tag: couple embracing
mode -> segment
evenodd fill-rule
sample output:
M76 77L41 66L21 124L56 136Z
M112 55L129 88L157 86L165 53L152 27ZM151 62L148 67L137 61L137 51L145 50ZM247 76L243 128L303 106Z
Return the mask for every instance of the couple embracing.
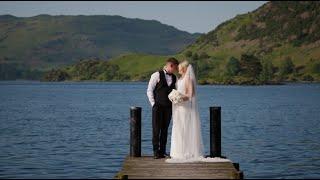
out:
M197 101L197 83L194 71L192 65L186 61L180 62L174 58L169 58L166 62L166 64L163 69L152 74L148 85L147 94L149 100L152 107L152 122L153 134L152 138L154 157L156 159L170 157L165 161L173 163L199 161L207 161L218 160L215 158L204 158L204 149L201 132L201 127ZM170 155L166 153L166 148L168 129L172 117L173 122L172 127L171 142ZM172 103L168 96L175 88L182 96L181 101ZM178 72L180 76L178 79L173 73Z

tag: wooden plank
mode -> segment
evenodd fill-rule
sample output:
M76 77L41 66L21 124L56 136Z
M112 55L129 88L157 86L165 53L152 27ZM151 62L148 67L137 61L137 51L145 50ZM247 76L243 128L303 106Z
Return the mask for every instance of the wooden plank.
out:
M241 172L236 169L232 162L204 162L182 163L169 163L165 162L165 159L155 159L151 156L143 156L141 157L128 157L124 160L122 168L117 177L126 177L130 179L167 179L187 179L191 178L198 179L238 179L242 176ZM122 176L126 174L128 176Z
M148 174L129 174L128 177L129 179L144 178L154 179L155 178L162 178L179 179L215 179L239 179L237 174L218 174L202 175L196 174L191 176L189 175L168 175Z
M212 168L217 167L232 168L236 168L230 163L225 163L227 164L219 163L212 164L208 163L196 163L192 164L190 163L186 164L182 163L181 164L165 163L167 162L159 163L149 163L143 162L143 163L145 164L141 164L142 162L141 162L128 162L123 165L125 166L134 166L136 165L142 167L148 167L152 166L163 167L161 166L170 167L210 167Z
M231 176L234 176L236 173L232 171L228 170L207 170L203 171L195 170L192 171L188 170L177 170L173 169L169 170L164 170L154 169L153 171L147 170L141 171L143 170L137 171L129 171L125 170L121 172L124 174L131 175L139 175L158 176L181 176L209 176L214 174L215 175L225 175L227 174Z
M195 176L191 178L189 177L172 177L168 176L162 177L150 177L134 176L129 176L131 177L127 179L231 179L233 178L225 177L226 176L220 177L221 176L213 177L199 177Z

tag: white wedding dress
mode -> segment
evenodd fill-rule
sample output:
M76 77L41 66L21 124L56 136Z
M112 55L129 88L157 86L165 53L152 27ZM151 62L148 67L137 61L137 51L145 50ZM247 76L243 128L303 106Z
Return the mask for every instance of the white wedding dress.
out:
M189 100L179 103L172 105L172 123L173 121L171 140L170 159L166 159L166 162L171 163L182 163L202 161L209 162L227 162L231 160L220 158L204 158L204 147L202 139L200 121L198 108L196 96L196 80L193 69L192 65L189 65L186 72L185 76L177 81L176 86L178 91L185 95L189 95ZM192 95L186 91L186 86L188 85L189 89L193 89Z

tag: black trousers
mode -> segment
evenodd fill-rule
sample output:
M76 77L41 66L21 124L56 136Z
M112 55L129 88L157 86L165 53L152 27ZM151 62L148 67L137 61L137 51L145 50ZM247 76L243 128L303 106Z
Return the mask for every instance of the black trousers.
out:
M154 153L164 154L166 151L167 136L168 132L168 128L170 124L172 113L172 106L163 106L156 104L155 104L152 109L152 118L153 136L152 140L153 144L153 149Z

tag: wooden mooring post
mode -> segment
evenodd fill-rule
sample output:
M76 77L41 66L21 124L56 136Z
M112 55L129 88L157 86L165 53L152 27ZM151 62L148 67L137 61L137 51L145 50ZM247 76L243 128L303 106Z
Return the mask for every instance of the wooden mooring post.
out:
M130 110L130 157L141 157L141 114L142 108L140 107L131 107Z
M211 107L209 108L210 112L210 157L221 157L221 107Z
M130 107L130 154L125 159L121 170L116 174L114 178L119 179L191 179L243 179L244 177L243 173L240 169L239 163L227 162L203 162L181 163L166 163L164 158L160 159L154 159L152 155L144 156L141 155L141 115L142 107ZM227 158L221 155L221 107L209 107L210 115L210 157L214 157Z

